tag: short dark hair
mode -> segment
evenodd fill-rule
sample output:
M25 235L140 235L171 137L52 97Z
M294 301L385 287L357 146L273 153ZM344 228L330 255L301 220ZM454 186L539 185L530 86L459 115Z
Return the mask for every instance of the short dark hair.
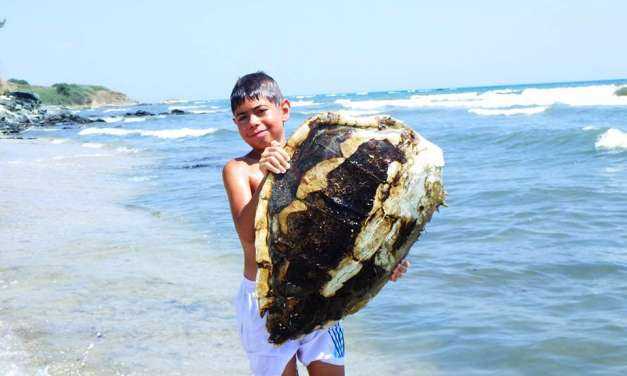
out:
M237 107L242 104L245 100L265 98L276 105L279 106L283 100L283 96L277 83L272 77L261 71L248 74L243 76L238 79L231 93L230 99L232 112L234 113Z

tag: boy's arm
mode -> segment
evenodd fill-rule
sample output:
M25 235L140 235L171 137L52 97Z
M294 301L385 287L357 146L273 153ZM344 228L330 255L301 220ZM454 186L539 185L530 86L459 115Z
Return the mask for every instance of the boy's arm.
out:
M255 192L251 192L248 172L246 167L234 160L230 160L225 166L223 170L223 180L229 201L234 223L240 239L245 250L254 249L255 234L254 227L255 214L259 198L259 192L263 182L258 187ZM264 149L259 162L259 168L266 176L268 172L278 173L286 171L289 167L288 156L279 142L273 141L270 147Z
M225 189L227 194L234 223L241 242L245 249L254 246L255 233L254 232L254 220L259 194L259 188L256 193L251 192L248 175L245 167L241 166L238 162L231 160L225 166L223 170L223 178Z

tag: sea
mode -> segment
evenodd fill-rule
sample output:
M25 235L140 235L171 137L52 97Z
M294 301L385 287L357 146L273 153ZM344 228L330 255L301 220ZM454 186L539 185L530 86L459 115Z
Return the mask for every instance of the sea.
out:
M356 116L388 115L401 120L444 150L446 200L409 253L410 269L400 281L388 284L363 310L344 319L347 375L627 375L627 96L614 95L627 80L293 95L291 117L285 128L288 135L307 118L325 110ZM222 167L230 159L248 152L233 123L227 98L164 102L77 110L80 116L105 119L104 123L29 129L18 138L0 138L0 375L245 375L250 373L238 336L233 300L242 278L243 255L235 232L221 178ZM158 115L146 117L123 116L140 110ZM184 115L164 115L175 109L186 111Z

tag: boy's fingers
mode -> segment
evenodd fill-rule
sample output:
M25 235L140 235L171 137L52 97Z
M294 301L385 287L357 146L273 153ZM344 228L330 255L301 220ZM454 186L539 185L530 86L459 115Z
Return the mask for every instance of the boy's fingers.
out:
M273 167L276 170L272 170L272 172L277 173L282 173L286 170L282 164L276 156L272 155L271 155L264 158L263 157L263 162L260 161L260 162Z
M280 169L268 161L265 161L265 162L261 164L260 169L264 169L271 172L276 174L280 173Z
M277 148L278 152L284 157L286 161L289 161L289 156L287 152L286 152L284 148L280 147L282 148Z
M266 150L269 154L276 155L280 155L285 161L289 161L289 156L287 152L281 147L276 147L270 146L272 147L268 147Z
M275 149L273 148L266 154L266 158L274 158L279 163L282 168L288 169L290 166L289 161L288 163L289 158L286 152L283 150L279 148Z

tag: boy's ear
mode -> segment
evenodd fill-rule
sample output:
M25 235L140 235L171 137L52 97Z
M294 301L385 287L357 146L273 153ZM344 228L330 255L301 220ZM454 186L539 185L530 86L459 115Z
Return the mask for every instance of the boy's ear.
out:
M289 119L291 109L291 105L289 101L290 100L284 99L283 100L280 105L280 109L282 114L282 121L285 122Z

